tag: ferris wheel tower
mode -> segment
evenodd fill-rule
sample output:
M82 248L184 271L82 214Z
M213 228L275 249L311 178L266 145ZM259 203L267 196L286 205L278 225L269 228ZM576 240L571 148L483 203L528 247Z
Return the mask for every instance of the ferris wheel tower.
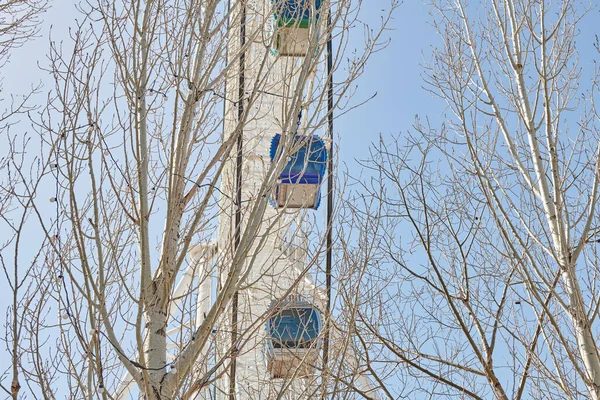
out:
M224 280L233 255L239 249L241 237L250 224L260 224L254 227L258 233L245 258L243 272L245 287L235 294L228 321L219 327L217 352L222 356L232 348L236 349L233 360L216 385L213 396L222 399L265 399L282 397L291 399L310 398L320 380L315 375L321 356L323 321L327 303L326 291L317 287L307 269L309 237L307 219L321 201L322 184L325 180L327 153L325 142L311 130L306 115L318 109L309 103L319 84L318 61L322 57L324 10L320 0L257 0L232 2L227 64L231 67L226 83L225 118L223 141L235 137L236 145L231 157L226 160L222 175L218 238L217 243L220 280ZM259 221L253 218L257 201L265 192L266 185L270 204Z
M331 235L327 239L327 288L317 287L310 271L317 261L309 250L314 210L320 207L322 195L327 195L327 225L331 225L332 205L331 148L333 129L332 49L331 45L329 3L325 0L238 0L231 3L227 64L232 67L226 81L224 141L235 137L236 149L225 162L222 178L217 248L220 282L226 279L233 256L240 249L243 232L256 223L254 243L245 255L242 288L234 296L229 320L217 328L216 351L222 357L232 351L232 362L223 372L210 394L200 394L198 398L237 399L308 399L323 396L326 366L330 343L333 351L337 339L324 330L324 319L329 314L331 290ZM370 397L378 399L377 389L365 375L359 373L356 384ZM266 195L270 203L258 221L253 217L260 199ZM199 301L199 311L208 305ZM317 132L314 126L326 128Z

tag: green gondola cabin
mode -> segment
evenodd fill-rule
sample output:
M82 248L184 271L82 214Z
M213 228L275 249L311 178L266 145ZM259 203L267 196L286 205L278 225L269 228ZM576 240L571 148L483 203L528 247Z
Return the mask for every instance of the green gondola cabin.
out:
M274 7L275 31L276 36L275 41L275 52L282 56L306 56L310 41L311 27L314 27L319 18L319 11L321 7L322 0L271 0Z

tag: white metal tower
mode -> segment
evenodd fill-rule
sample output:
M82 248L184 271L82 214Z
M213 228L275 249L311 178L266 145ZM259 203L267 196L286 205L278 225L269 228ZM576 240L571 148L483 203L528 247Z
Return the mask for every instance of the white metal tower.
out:
M276 191L270 154L271 143L276 134L284 134L289 139L297 135L313 135L303 126L297 127L299 111L307 106L303 101L311 98L323 41L319 34L323 18L317 18L321 1L302 1L241 0L232 2L229 33L228 65L237 64L228 77L225 109L224 140L242 131L239 141L238 153L227 159L222 178L218 243L221 274L227 274L228 255L234 252L239 240L239 234L245 230L254 204L265 184L272 186L268 192ZM222 324L226 328L221 337L242 337L233 367L228 370L217 386L219 398L254 399L278 398L283 392L283 398L296 399L314 397L320 380L314 376L300 377L306 369L298 368L289 372L289 377L274 379L268 370L265 358L265 323L270 303L299 296L323 311L326 304L323 291L317 288L306 269L308 242L304 219L309 210L269 206L260 222L254 244L246 257L247 275L245 279L247 287L239 292L232 308L232 324ZM297 15L309 15L308 22L303 27L299 18L291 22L289 27L280 25L276 15L291 11ZM297 198L305 194L301 186L294 190ZM296 355L301 358L307 356L306 352L297 351ZM285 148L287 158L295 150ZM318 363L311 356L305 363ZM223 349L231 346L225 338ZM282 203L293 199L286 197Z
M274 8L279 5L269 0L232 1L228 65L237 64L228 77L225 110L224 140L237 133L243 125L238 151L228 159L222 176L218 240L220 273L227 274L228 257L237 247L236 227L243 233L254 204L265 182L274 185L270 156L271 141L276 134L294 135L302 100L310 96L309 92L314 86L319 42L319 19L312 19L309 28L275 29ZM309 274L304 274L307 256L306 229L303 219L308 210L277 208L270 205L266 210L253 245L246 257L247 277L247 288L239 291L232 310L233 324L222 324L222 351L230 346L231 336L242 337L233 367L228 369L217 385L217 398L256 399L278 398L284 391L283 398L295 399L312 397L316 391L308 387L321 381L315 377L299 378L291 370L289 379L273 379L266 367L264 343L265 339L265 320L269 304L298 294L323 310L325 306L324 294L314 284ZM315 2L290 1L296 6L313 7L309 12L315 13ZM278 45L280 54L276 54L273 48ZM251 92L255 95L254 99L246 98ZM310 59L306 60L303 54L308 52ZM275 37L268 35L268 31L274 32ZM305 133L302 127L297 134ZM305 360L313 363L317 360Z
M246 229L257 200L267 185L275 203L267 208L258 228L254 243L246 255L245 285L233 301L231 320L223 321L216 338L222 354L233 345L237 351L234 361L216 385L216 397L220 399L306 399L322 397L323 379L319 341L312 343L312 352L304 348L278 349L283 353L293 353L298 362L279 364L279 369L289 367L289 371L274 372L267 367L265 337L271 334L264 330L271 304L299 298L325 313L328 307L326 291L316 286L308 269L311 265L308 240L311 227L308 222L319 191L307 184L277 185L282 182L281 164L274 177L271 148L274 135L282 134L278 154L283 154L284 169L291 165L294 155L304 143L295 138L311 138L318 133L327 135L327 126L324 122L317 133L311 126L316 119L298 118L303 112L313 116L321 111L323 116L332 111L332 89L325 86L332 62L325 66L326 55L331 56L331 37L326 33L329 2L322 0L234 0L231 6L227 65L237 64L228 75L223 141L239 133L237 151L228 159L222 175L218 241L220 273L222 281L228 272L229 258L239 244L239 234ZM377 389L366 375L358 371L355 384L366 396L378 399ZM347 362L352 370L358 364L351 348L345 348ZM333 333L330 347L334 353L340 340ZM332 115L321 121L329 121L329 135L332 129ZM304 173L310 162L305 160Z

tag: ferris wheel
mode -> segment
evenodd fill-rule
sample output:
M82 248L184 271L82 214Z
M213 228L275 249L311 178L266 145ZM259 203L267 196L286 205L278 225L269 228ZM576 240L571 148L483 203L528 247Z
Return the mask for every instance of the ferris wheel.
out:
M231 344L226 333L222 353L233 345L243 332L249 332L256 325L253 337L245 340L215 391L216 398L252 399L257 398L275 398L283 386L287 387L285 398L305 398L306 387L314 383L325 340L323 333L327 303L325 291L316 286L306 266L308 248L305 218L310 211L320 207L323 191L321 187L326 180L328 153L326 141L308 128L306 115L311 112L309 101L316 84L317 74L325 11L320 0L297 0L275 1L264 0L253 2L239 2L233 5L232 33L233 41L227 55L234 55L227 64L238 63L238 76L233 75L227 85L232 100L225 108L225 138L238 134L238 155L227 160L231 167L226 167L220 189L225 194L221 199L218 246L221 265L227 264L227 249L234 253L239 245L239 235L248 222L250 211L241 205L250 203L268 185L269 205L258 229L258 244L253 246L247 257L249 266L248 281L254 283L234 296L231 312ZM249 107L244 100L248 85L266 75L267 89ZM263 41L249 38L261 26L270 33ZM287 254L281 243L283 237L295 246L295 254ZM260 63L266 57L267 67Z
M311 398L326 378L328 356L335 351L336 339L327 328L331 305L331 239L333 176L333 106L331 26L328 2L320 0L239 0L231 2L227 65L237 65L236 72L227 76L224 106L223 141L234 138L236 142L233 155L225 160L221 179L217 238L213 242L199 244L190 250L190 266L183 274L172 298L180 299L195 286L198 291L195 325L199 326L213 305L214 296L242 244L242 233L252 222L257 235L246 251L243 289L236 291L226 316L214 330L213 347L200 357L217 360L230 359L230 364L204 362L198 373L205 373L211 365L219 379L197 391L196 399L266 399L275 398L298 399ZM326 249L325 288L319 287L310 272L309 257L310 237L308 219L326 198ZM369 397L378 399L377 389L366 376L361 374L357 382ZM114 397L118 399L127 399L132 380L126 373ZM260 222L253 221L251 216L265 192L268 198ZM313 129L309 116L322 113L326 134ZM246 97L259 79L264 87L250 104ZM324 94L323 108L310 102L317 86ZM177 334L177 327L167 334Z

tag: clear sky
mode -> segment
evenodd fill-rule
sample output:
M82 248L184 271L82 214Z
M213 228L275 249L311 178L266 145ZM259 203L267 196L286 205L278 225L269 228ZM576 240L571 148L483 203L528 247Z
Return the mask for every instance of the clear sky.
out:
M336 133L341 141L342 150L339 155L342 161L351 164L353 159L362 159L365 155L366 144L377 140L378 135L396 134L410 129L416 115L431 114L439 117L443 106L441 101L422 89L421 65L428 57L431 46L439 41L437 33L430 23L428 8L419 1L410 0L403 3L395 12L391 26L392 30L387 32L391 41L388 48L373 55L368 64L363 77L358 80L359 88L355 101L366 99L375 93L378 95L366 104L336 122ZM386 5L386 0L370 2L379 7L364 7L364 17L367 22L376 24L382 9L381 5Z

